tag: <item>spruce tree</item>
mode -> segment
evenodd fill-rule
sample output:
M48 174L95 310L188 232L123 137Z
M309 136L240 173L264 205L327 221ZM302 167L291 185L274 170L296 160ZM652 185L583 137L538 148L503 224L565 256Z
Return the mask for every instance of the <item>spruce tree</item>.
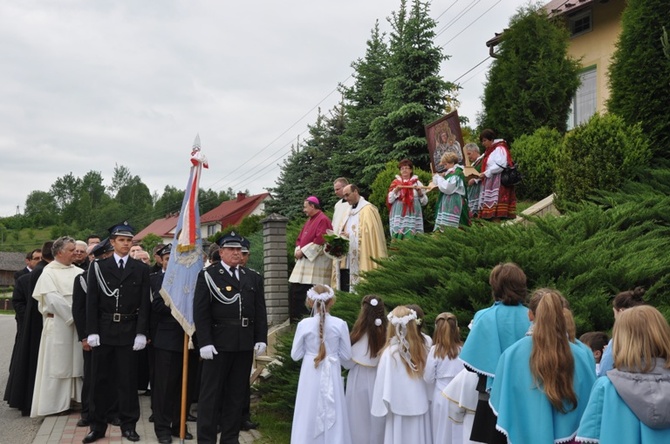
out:
M382 114L382 92L384 83L388 76L389 53L387 44L383 40L384 36L379 29L379 23L376 22L367 45L365 57L352 63L354 83L351 87L340 86L343 95L346 124L339 143L339 150L333 152L330 164L330 168L333 173L333 179L337 177L346 177L353 183L361 183L363 172L361 166L363 150L370 144L370 127L373 120Z
M546 10L539 6L531 6L521 9L511 20L509 29L505 30L497 55L489 71L483 97L484 110L479 120L480 128L491 128L510 142L524 134L531 134L542 126L556 129L563 134L567 129L567 119L572 99L579 85L578 72L580 68L579 62L568 57L569 34L564 25L555 19L548 18Z
M670 95L670 60L664 56L664 50L662 42L663 28L670 16L670 3L666 0L629 0L622 16L622 29L609 71L610 85L610 97L607 105L610 112L620 115L629 124L641 123L643 130L651 137L655 152L662 157L670 157L667 147L670 142L670 116L668 115L667 102Z
M406 0L401 0L400 9L389 19L392 29L390 36L389 76L383 87L382 115L373 120L371 127L370 142L361 153L364 166L361 184L370 186L387 161L409 158L416 167L428 170L429 160L424 126L440 116L444 107L446 95L454 89L454 85L443 80L439 74L441 62L448 58L434 42L436 22L429 16L429 3L418 0L414 0L409 8Z

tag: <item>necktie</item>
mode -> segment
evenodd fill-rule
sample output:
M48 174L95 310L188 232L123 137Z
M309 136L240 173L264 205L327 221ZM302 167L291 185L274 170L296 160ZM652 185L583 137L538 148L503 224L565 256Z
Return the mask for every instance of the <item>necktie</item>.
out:
M230 270L231 276L232 274L233 279L236 279L237 281L236 271L236 267L231 267Z
M122 270L124 269L124 263L123 259L120 259L119 262L119 269Z

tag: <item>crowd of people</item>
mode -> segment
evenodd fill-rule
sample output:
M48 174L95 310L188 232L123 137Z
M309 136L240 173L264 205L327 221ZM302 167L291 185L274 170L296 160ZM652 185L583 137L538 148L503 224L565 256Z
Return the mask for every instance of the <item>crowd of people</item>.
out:
M337 298L332 288L319 284L307 291L306 304L312 314L298 323L290 357L302 361L290 442L331 443L578 443L660 444L670 442L670 326L659 310L640 302L643 291L637 289L617 294L613 307L616 317L611 345L605 347L607 334L592 331L577 339L575 325L567 300L555 289L541 288L528 295L525 273L515 263L502 263L493 268L489 278L494 304L475 313L466 342L462 343L456 316L450 312L436 315L433 339L422 333L423 311L416 305L398 305L387 315L381 296L369 295L362 298L360 312L350 335L345 322L329 313ZM613 367L599 378L597 365L605 349L612 355ZM343 368L349 370L345 385L340 375ZM621 308L622 300L633 305Z
M440 191L435 212L434 231L442 231L446 228L456 228L470 225L471 219L475 217L488 220L497 221L516 218L516 197L514 187L501 184L501 175L504 169L513 165L509 147L503 139L498 139L493 130L487 129L480 134L480 142L486 148L482 155L476 143L468 143L462 149L452 134L440 133L433 155L437 171L433 173L431 186L425 186L413 172L413 163L408 159L401 160L398 165L399 173L390 184L386 201L389 212L389 222L391 238L396 239L410 238L424 232L422 207L426 206L428 201L426 193L433 186ZM464 163L465 159L475 171L466 177L464 173Z
M171 245L158 245L154 250L155 265L150 266L148 252L133 243L133 228L125 222L109 228L109 238L90 237L85 244L65 235L28 254L25 269L17 272L13 300L16 309L17 333L4 400L27 416L40 417L78 409L82 415L76 426L91 428L82 442L89 443L104 438L109 424L119 426L123 437L134 442L141 439L135 428L140 416L139 391L151 395L151 420L159 443L171 443L173 437L194 439L181 419L181 404L198 402L198 417L188 414L188 420L197 421L199 443L216 443L220 433L220 443L238 443L239 431L256 428L249 415L249 379L254 354L264 353L267 342L267 317L262 276L246 266L251 243L233 232L222 237L198 276L193 303L193 316L197 334L193 336L194 351L188 351L188 388L184 400L181 391L184 353L189 338L161 295L163 279L171 254Z

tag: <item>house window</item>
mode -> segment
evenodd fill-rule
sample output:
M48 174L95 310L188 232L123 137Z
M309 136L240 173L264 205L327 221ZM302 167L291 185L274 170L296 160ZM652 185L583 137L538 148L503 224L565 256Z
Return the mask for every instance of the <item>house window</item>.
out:
M569 26L570 32L572 37L577 36L592 30L592 12L589 8L588 10L581 12L577 13L569 18Z
M596 84L596 68L594 67L583 71L580 75L580 79L581 83L573 99L570 116L567 128L571 129L587 121L592 115L596 113L596 97L597 93Z
M216 234L216 225L207 225L207 237L212 236L212 235Z

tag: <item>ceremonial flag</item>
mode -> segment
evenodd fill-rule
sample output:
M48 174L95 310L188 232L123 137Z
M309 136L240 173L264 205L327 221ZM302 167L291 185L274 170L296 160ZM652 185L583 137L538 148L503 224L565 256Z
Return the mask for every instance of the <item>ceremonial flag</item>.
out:
M201 152L200 139L198 134L194 142L190 159L191 165L189 178L176 229L171 252L160 293L175 319L179 322L186 333L191 337L195 331L193 316L193 300L198 273L203 269L203 256L202 241L200 235L200 218L198 200L199 184L202 168L208 168L207 160Z

